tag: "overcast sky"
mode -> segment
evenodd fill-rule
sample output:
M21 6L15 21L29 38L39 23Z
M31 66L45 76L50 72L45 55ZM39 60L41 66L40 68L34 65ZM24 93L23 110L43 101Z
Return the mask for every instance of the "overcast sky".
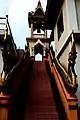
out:
M28 24L28 12L35 11L35 7L37 6L38 0L0 0L0 17L4 17L7 13L9 17L9 22L11 27L13 36L16 44L18 48L20 45L20 48L24 48L24 47L26 43L26 37L30 36L30 30ZM47 0L40 0L43 8L45 12L46 8Z

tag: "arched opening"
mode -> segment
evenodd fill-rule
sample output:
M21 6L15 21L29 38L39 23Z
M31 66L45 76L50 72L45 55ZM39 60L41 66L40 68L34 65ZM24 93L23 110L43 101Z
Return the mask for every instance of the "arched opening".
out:
M35 55L39 53L42 55L43 55L43 47L39 42L37 45L36 44L34 49L35 51Z
M37 44L36 44L34 48L35 56L35 61L42 61L43 55L43 46L39 43Z

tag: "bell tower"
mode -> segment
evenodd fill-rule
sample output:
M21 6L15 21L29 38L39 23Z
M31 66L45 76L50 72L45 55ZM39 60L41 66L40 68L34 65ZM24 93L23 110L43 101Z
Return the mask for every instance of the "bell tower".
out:
M47 30L45 28L45 12L43 10L40 0L39 0L37 4L37 7L36 7L34 12L32 11L28 13L28 19L29 27L31 30L31 34L30 38L26 38L28 46L29 46L30 54L31 57L35 57L35 59L37 54L42 56L42 58L47 55L46 54L47 49L49 49L49 39L47 37Z

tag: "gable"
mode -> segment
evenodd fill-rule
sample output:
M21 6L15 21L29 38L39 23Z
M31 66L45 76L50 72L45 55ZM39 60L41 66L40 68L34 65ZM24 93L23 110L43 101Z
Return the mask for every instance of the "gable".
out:
M34 47L38 44L43 45L41 46L46 47L40 40L39 38L36 43L35 42Z

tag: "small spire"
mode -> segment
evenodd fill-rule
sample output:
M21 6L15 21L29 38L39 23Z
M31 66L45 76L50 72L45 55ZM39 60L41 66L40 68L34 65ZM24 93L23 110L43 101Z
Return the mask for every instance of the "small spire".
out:
M42 8L40 0L39 0L37 5L36 10L39 8L43 10L43 8Z
M8 15L6 15L7 20L8 19Z
M38 4L40 4L41 6L41 4L40 0L38 2Z

